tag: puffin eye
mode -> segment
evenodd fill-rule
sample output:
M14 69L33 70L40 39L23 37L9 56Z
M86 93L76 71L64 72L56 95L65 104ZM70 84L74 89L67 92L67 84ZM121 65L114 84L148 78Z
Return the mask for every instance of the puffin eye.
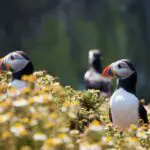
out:
M11 58L10 56L11 60L14 60L14 58L11 54Z
M119 65L118 63L118 68L122 68L120 63Z

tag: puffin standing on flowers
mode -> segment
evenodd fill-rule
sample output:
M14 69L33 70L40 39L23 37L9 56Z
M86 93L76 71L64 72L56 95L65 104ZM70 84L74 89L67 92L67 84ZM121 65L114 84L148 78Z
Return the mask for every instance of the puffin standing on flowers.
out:
M91 89L100 90L101 92L100 94L104 96L110 96L112 92L112 83L111 79L110 79L106 77L102 76L102 61L101 63L102 59L102 52L100 50L96 49L92 50L90 50L89 53L89 66L90 66L88 70L86 72L84 76L84 81L86 90L87 89Z
M110 99L110 110L109 115L110 113L110 119L113 123L113 124L118 126L123 129L124 129L128 128L131 124L135 124L135 125L139 126L140 124L139 120L142 119L144 123L148 123L147 111L146 110L142 105L139 100L136 96L136 89L137 77L137 73L134 66L130 60L126 59L122 59L115 62L108 66L104 69L103 74L105 76L116 77L117 79L117 87Z
M26 52L20 51L14 51L16 52L12 52L7 55L0 60L0 71L3 72L10 71L12 74L12 78L8 86L11 86L17 89L17 90L21 90L27 87L28 87L28 83L25 81L21 80L21 78L25 75L29 75L33 74L34 68L33 64L31 60L29 58L25 53Z

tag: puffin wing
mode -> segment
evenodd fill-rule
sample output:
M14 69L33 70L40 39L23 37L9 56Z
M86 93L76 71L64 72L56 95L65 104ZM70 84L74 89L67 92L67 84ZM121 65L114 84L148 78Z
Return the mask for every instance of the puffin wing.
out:
M144 123L148 123L148 119L147 112L143 105L140 103L139 106L139 115L140 119L142 119Z

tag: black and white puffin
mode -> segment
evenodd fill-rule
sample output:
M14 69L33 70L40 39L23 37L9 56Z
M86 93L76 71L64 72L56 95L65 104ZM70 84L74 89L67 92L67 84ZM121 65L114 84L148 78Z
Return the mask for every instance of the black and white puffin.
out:
M1 72L5 72L10 71L12 74L12 78L8 86L11 86L19 90L21 90L27 87L28 85L28 83L20 79L25 75L31 75L33 73L34 69L33 64L31 60L29 58L25 53L26 52L20 51L15 51L13 52L12 52L7 55L0 60L0 70Z
M132 124L134 124L138 126L140 125L139 120L142 119L144 123L148 123L147 111L146 110L142 105L139 100L136 96L136 89L137 77L137 73L134 66L130 60L126 59L122 59L115 62L108 66L104 69L103 74L105 76L116 77L117 79L117 87L115 91L112 95L110 99L110 109L109 116L110 114L110 119L113 123L113 124L118 126L123 129L129 128L128 127Z
M99 90L101 91L101 95L106 96L110 96L112 92L112 83L111 79L110 79L106 77L102 76L102 61L101 63L102 59L102 52L100 50L96 49L92 50L90 50L89 53L89 68L86 72L84 76L84 81L86 90L87 89L92 89Z

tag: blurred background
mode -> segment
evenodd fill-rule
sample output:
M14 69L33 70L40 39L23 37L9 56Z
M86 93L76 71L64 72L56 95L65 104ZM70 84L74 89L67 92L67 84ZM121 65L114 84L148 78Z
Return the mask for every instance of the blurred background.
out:
M88 67L88 50L97 48L102 50L104 55L103 67L112 62L118 59L127 58L131 59L134 63L138 73L138 96L143 97L148 101L150 98L149 92L150 92L150 33L150 0L0 0L0 57L14 50L24 50L34 62L36 70L48 70L49 73L60 78L61 84L70 85L78 90L83 82L83 77L84 73Z

